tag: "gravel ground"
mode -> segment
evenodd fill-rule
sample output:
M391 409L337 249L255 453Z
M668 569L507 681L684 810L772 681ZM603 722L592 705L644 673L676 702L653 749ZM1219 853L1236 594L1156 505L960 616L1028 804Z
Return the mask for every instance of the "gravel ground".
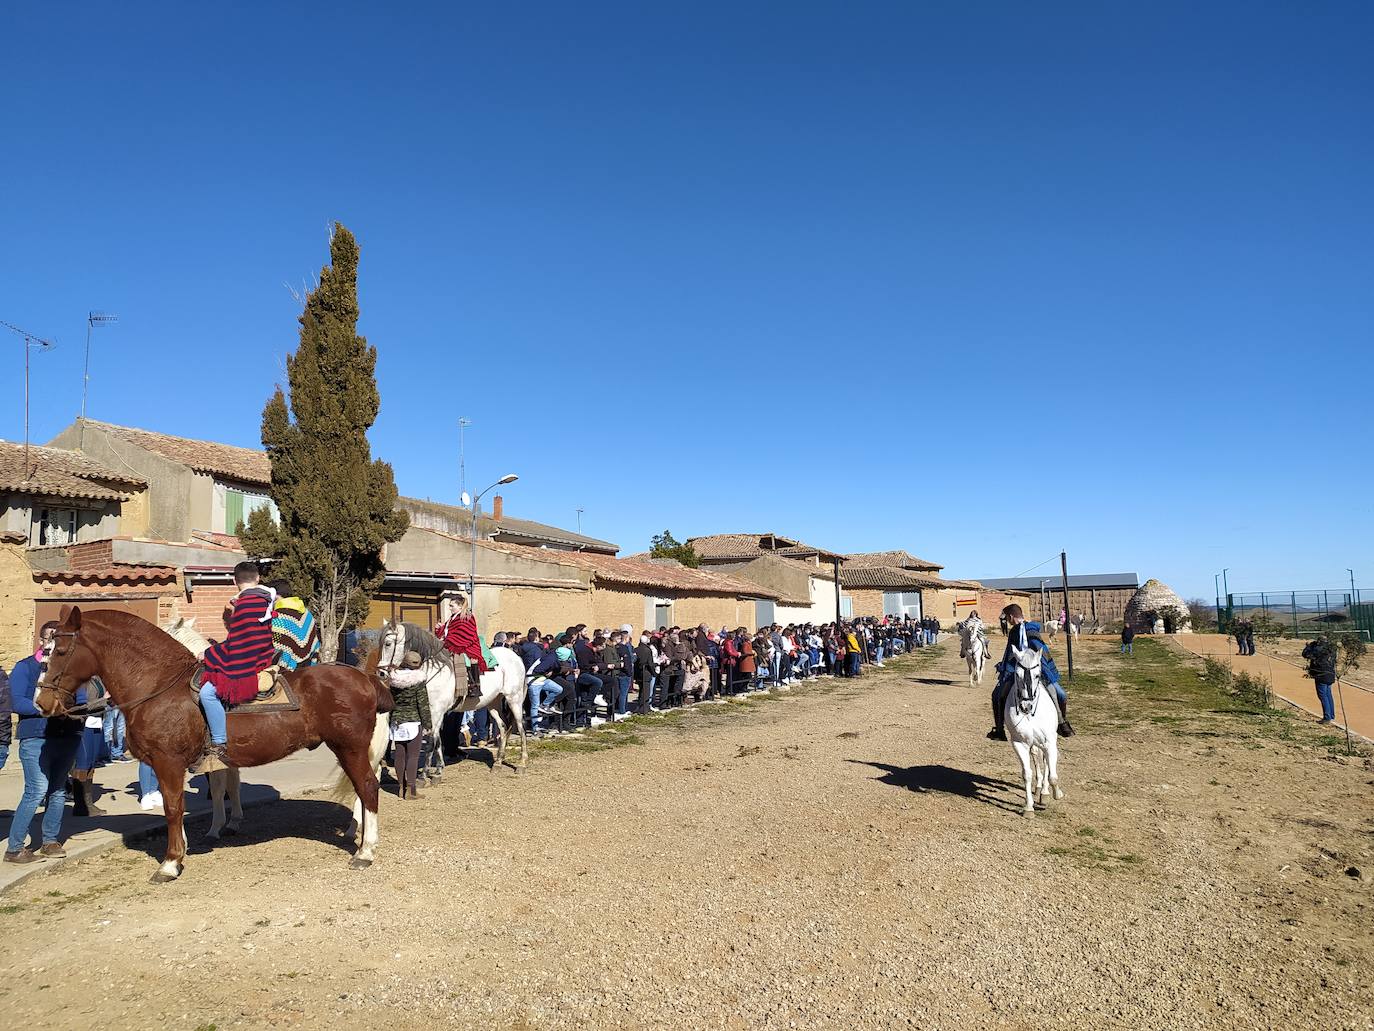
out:
M1 1003L13 1028L377 1027L415 1022L482 1028L653 1027L1188 1028L1371 1028L1374 932L1370 909L1374 848L1371 763L1335 756L1315 730L1290 719L1281 737L1235 715L1197 711L1184 723L1114 689L1115 646L1084 641L1078 666L1099 674L1096 691L1074 701L1081 732L1063 751L1064 800L1032 821L1019 817L1019 774L1009 745L987 742L987 692L968 688L955 648L899 661L856 682L831 681L744 706L713 706L621 733L619 746L593 750L594 740L537 751L524 777L465 761L417 803L384 798L382 858L371 871L347 870L342 808L307 798L250 813L246 839L190 857L184 878L169 887L146 884L161 838L34 877L0 900Z

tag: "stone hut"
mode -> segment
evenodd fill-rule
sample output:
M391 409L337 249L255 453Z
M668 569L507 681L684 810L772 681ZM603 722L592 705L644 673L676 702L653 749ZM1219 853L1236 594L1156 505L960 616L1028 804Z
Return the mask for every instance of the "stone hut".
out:
M1157 579L1150 578L1137 590L1125 607L1124 621L1139 633L1165 632L1161 614L1166 608L1175 607L1183 616L1183 622L1176 628L1176 632L1192 633L1188 606L1177 593Z

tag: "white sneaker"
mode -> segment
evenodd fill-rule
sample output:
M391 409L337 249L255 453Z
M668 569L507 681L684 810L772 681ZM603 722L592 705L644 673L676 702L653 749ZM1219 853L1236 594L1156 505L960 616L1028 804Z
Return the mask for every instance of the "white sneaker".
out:
M607 704L606 700L603 695L599 694L593 698L593 704L599 706L606 706Z
M615 714L612 719L616 722L624 721L631 718L632 714L628 712Z
M164 808L164 804L162 795L160 791L155 790L144 796L140 801L140 809L147 811L160 810Z
M591 716L589 719L589 724L594 727L605 724L607 720L603 718L595 716Z

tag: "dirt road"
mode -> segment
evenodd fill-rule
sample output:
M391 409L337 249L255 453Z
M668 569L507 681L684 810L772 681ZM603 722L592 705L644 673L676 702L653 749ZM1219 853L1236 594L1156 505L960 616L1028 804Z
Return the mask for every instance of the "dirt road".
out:
M466 762L416 804L384 799L382 860L370 871L347 870L340 808L315 800L288 801L251 815L248 839L191 858L181 882L151 887L152 859L141 849L115 851L20 885L0 906L5 1022L24 1028L451 1027L674 1027L1166 1028L1170 1027L1370 1028L1374 961L1372 765L1331 755L1329 740L1295 716L1250 715L1206 697L1180 659L1145 645L1128 668L1108 644L1080 646L1072 715L1082 732L1064 748L1065 799L1033 821L1020 818L1014 758L1008 745L986 741L987 691L966 687L954 649L899 662L855 682L835 681L744 705L708 707L618 735L616 748L583 742L540 751L523 779Z

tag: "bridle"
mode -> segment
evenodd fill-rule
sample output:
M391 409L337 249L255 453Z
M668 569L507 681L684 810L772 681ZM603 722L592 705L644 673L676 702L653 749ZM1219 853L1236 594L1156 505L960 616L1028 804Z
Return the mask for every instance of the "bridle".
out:
M59 686L67 671L63 669L49 677L45 675L42 686L53 691L61 706L60 711L54 712L54 716L69 715L72 709L78 707L75 698L75 689L69 689ZM126 715L131 710L166 693L183 682L183 678L199 665L200 660L193 655L191 664L165 685L148 695L118 705L119 710ZM54 643L57 638L70 637L74 646L80 631L59 631L54 632Z
M1016 676L1017 705L1020 712L1024 715L1033 717L1036 713L1041 692L1041 684L1038 677L1039 662L1031 666L1022 665L1018 661Z

